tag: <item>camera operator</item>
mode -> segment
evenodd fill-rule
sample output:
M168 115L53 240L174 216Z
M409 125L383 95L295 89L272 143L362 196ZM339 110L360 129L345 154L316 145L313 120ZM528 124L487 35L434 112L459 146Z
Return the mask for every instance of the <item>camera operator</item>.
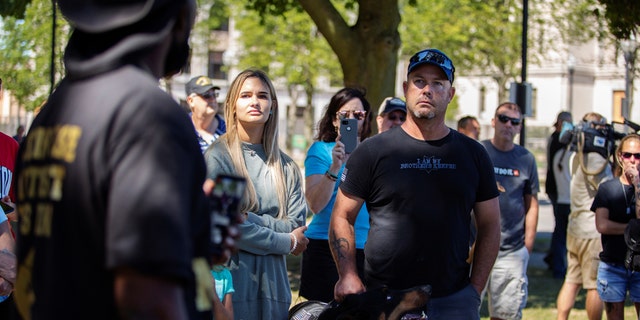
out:
M573 131L568 131L561 134L561 141L570 141L576 152L572 160L571 172L572 176L570 189L571 205L571 212L569 216L567 231L567 271L563 285L557 297L558 319L567 319L581 285L587 292L585 307L589 320L602 318L603 305L596 289L596 282L599 259L599 254L602 249L600 237L595 225L595 213L590 208L600 183L612 178L612 172L608 160L609 151L614 141L607 139L607 128L606 120L602 115L595 113L587 113Z
M625 267L625 261L627 250L624 235L625 229L630 221L640 216L639 207L636 203L640 192L640 181L638 173L640 169L640 137L636 134L629 134L622 139L615 153L615 160L620 169L615 171L621 173L618 178L603 183L599 188L591 208L595 213L596 226L601 235L603 251L599 254L600 260L597 278L597 290L600 297L605 302L607 319L624 319L624 305L627 293L635 304L636 312L640 311L640 273L629 270Z

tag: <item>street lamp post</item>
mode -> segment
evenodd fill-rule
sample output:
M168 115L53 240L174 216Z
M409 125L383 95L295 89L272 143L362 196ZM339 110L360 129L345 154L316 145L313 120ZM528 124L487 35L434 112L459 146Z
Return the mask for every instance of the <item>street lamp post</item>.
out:
M567 60L567 64L569 75L569 96L568 111L573 114L573 95L574 77L576 61L575 57L571 54L570 54Z
M635 53L638 46L636 42L635 38L632 34L629 39L622 40L620 43L621 48L623 52L625 61L625 97L623 101L621 113L624 118L629 119L630 115L632 99L632 76L635 58Z

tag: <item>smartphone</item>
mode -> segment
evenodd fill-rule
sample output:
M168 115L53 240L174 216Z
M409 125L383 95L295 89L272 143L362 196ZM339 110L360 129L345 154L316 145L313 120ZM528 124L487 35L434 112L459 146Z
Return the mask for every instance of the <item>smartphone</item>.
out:
M14 208L7 204L1 201L0 200L0 205L5 214L8 214L14 211Z
M355 149L357 145L358 129L358 120L353 118L349 118L345 119L340 119L340 133L341 137L340 140L345 146L345 153L351 153Z
M228 174L220 174L215 179L215 185L210 196L211 241L214 246L214 251L221 250L221 246L228 233L228 228L241 221L239 212L240 204L243 198L246 185L246 179L242 177Z

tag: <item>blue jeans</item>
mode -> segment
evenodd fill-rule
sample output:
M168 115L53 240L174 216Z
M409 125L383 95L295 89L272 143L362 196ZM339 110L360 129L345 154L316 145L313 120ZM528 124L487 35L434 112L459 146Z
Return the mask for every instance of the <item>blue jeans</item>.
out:
M627 292L629 292L630 299L635 303L640 302L640 272L636 272L628 270L622 265L616 265L600 261L598 269L597 282L597 291L602 301L614 303L625 301Z
M480 296L473 286L470 284L463 289L448 296L430 299L427 305L427 315L429 320L479 320Z
M555 220L555 225L551 241L552 269L553 277L556 278L563 279L565 276L567 268L567 253L566 242L568 219L570 212L570 204L562 204L554 203L553 209Z

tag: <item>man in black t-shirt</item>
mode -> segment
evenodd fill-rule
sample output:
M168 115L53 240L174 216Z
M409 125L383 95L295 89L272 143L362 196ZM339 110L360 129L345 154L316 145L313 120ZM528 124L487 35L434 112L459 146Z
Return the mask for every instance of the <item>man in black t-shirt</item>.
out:
M19 215L18 242L18 279L15 286L15 299L20 316L25 319L109 319L132 318L157 319L202 319L211 317L212 280L210 274L210 223L203 186L206 170L191 123L177 103L158 87L158 79L176 74L185 62L189 51L188 40L195 13L195 0L168 0L92 1L58 0L59 7L74 28L65 53L66 75L37 116L19 153L17 168L17 202Z
M403 124L366 140L355 149L347 163L332 214L329 239L340 277L335 288L335 297L339 302L348 294L363 292L368 288L387 286L394 289L404 289L421 285L432 285L432 298L425 307L429 319L479 319L480 293L484 287L497 254L500 237L498 194L492 164L486 151L479 143L447 127L444 122L446 109L456 91L452 86L455 70L451 61L444 53L435 49L427 49L417 53L410 59L407 78L403 85L406 100L407 118ZM365 202L370 215L371 227L365 249L365 279L360 279L356 271L353 224L360 208ZM473 268L468 265L470 214L473 208L478 228Z

